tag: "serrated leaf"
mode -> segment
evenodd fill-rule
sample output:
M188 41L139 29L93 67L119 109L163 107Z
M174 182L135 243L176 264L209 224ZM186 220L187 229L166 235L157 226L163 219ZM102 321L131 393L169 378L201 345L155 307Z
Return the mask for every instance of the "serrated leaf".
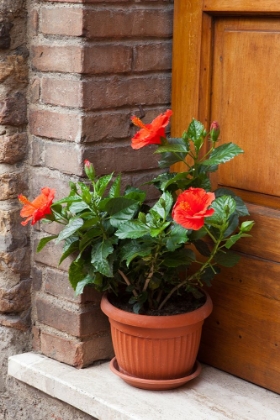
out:
M204 256L209 257L211 253L211 251L208 245L205 241L201 240L197 240L194 244L199 253Z
M79 218L73 218L71 219L70 219L68 224L59 234L57 238L56 243L57 243L69 237L79 230L82 227L84 223L83 219Z
M154 153L164 153L166 152L171 153L169 152L176 153L187 153L189 148L188 148L186 144L182 143L183 144L168 144L163 146L159 146Z
M222 196L223 195L229 195L234 198L234 199L236 203L236 211L240 217L245 216L249 216L249 213L247 207L241 197L237 196L234 192L227 188L220 188L215 191L215 196L218 197Z
M194 142L195 142L198 140L204 135L205 129L202 123L194 119L193 119L188 128L187 133L186 131L186 136Z
M249 237L251 236L247 234L243 234L242 232L237 233L239 234L233 235L226 241L225 246L228 249L230 249L240 238L245 237Z
M71 213L76 214L81 212L87 209L89 209L89 205L86 202L82 201L76 201L70 205L69 210Z
M231 251L224 252L220 251L215 255L215 261L220 265L226 267L232 267L237 264L240 258L241 257L237 254Z
M57 238L59 236L57 235L53 235L51 236L45 237L40 240L37 247L36 252L40 252L45 246L46 244L52 240Z
M121 254L121 261L126 261L127 268L133 260L138 257L146 257L150 255L151 255L151 247L147 246L144 242L144 244L140 244L137 242L132 241L122 247Z
M218 165L222 163L224 163L230 160L236 156L242 153L243 153L243 151L240 147L233 143L228 143L220 146L214 149L209 158L201 163L203 165L211 166L212 165Z
M99 178L95 186L95 190L99 196L100 197L102 197L111 180L113 176L113 173L110 173L112 174L105 175Z
M84 287L88 285L93 283L93 279L91 275L89 274L85 276L87 277L82 278L84 279L80 281L79 281L76 286L75 292L76 296L77 296L83 293Z
M112 262L112 261L108 259L108 256L112 254L114 251L114 247L113 249L112 242L108 239L97 243L92 246L91 257L91 262L97 271L107 277L113 277Z
M121 186L121 175L119 174L114 181L111 186L109 191L108 196L111 198L119 197L120 196Z
M168 251L174 251L182 245L180 244L185 244L188 240L187 231L186 229L179 225L174 225L174 226L170 231L169 236L166 242L166 247Z
M120 226L119 227L115 234L121 239L127 239L125 238L134 239L139 238L149 233L150 230L148 226L143 223L139 221L135 220L136 221L129 221L124 223Z
M77 237L72 238L72 240L68 240L70 241L66 240L71 238L67 238L65 241L65 243L63 249L63 253L59 261L59 265L70 255L74 252L79 250L79 238Z
M211 282L215 276L217 274L221 271L220 270L218 267L208 266L204 271L200 277L201 280L209 287L211 286Z
M184 249L182 249L175 253L171 252L169 254L169 252L164 255L164 259L163 264L164 265L168 267L177 267L183 265L188 265L193 261L195 261L195 255L193 251L192 250L183 248Z
M74 290L76 290L77 284L84 279L85 275L83 271L84 263L85 262L81 259L78 261L73 261L70 265L68 272L70 284L71 284Z
M211 206L214 210L214 214L212 216L208 217L206 223L215 226L222 226L228 219L231 214L233 214L236 208L236 203L234 199L230 196L222 196L217 198L212 202Z

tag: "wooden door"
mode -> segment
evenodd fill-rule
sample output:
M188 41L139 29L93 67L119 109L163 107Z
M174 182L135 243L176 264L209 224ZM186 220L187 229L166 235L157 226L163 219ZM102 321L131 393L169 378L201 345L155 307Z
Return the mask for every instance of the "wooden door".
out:
M174 136L179 136L194 116L209 126L211 120L217 120L221 127L221 142L233 141L245 150L245 154L221 167L215 179L216 185L230 187L248 203L252 218L256 223L250 239L245 239L235 248L241 255L241 262L235 267L224 271L213 281L213 287L209 290L214 302L214 312L205 324L200 354L200 360L274 391L280 393L280 92L280 2L263 0L248 1L244 0L175 0L174 28L173 77L172 106L174 113L172 128Z

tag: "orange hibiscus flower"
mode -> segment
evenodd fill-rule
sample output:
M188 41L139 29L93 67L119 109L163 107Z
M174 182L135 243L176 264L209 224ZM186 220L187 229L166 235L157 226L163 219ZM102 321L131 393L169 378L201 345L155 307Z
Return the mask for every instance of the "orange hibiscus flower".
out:
M179 195L175 204L172 211L172 216L175 222L187 229L198 230L204 225L204 219L210 216L214 213L214 209L207 209L215 198L215 194L211 192L207 192L201 188L191 188L183 192Z
M51 207L55 194L55 190L47 187L41 188L41 194L37 197L31 202L27 198L21 194L18 197L19 201L24 205L20 212L20 216L27 219L20 223L25 226L31 219L31 224L34 225L38 221L48 214L52 214Z
M165 137L165 129L169 122L169 120L172 114L172 110L167 110L166 112L161 114L154 119L150 124L144 124L140 119L135 116L132 116L131 119L134 125L142 129L136 133L132 139L132 143L131 145L133 149L139 149L147 145L152 144L161 144L161 137Z

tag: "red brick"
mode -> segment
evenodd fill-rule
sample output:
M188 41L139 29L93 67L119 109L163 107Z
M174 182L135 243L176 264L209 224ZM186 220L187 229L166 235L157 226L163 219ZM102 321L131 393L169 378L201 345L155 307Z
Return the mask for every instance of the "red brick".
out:
M97 45L89 47L85 47L84 54L83 73L90 74L119 73L122 73L131 71L132 65L132 48L129 46L125 46L120 44L116 43Z
M83 337L92 335L104 331L108 331L109 327L109 323L107 318L101 311L100 307L92 305L82 309L77 304L75 308L68 309L70 308L63 307L61 300L57 302L52 299L48 299L45 297L37 297L36 302L37 318L39 322L76 337Z
M98 174L106 174L112 172L118 173L119 172L137 171L151 169L157 167L157 161L152 148L144 148L136 151L131 148L130 144L117 144L112 143L98 147L96 145L92 148L88 147L84 152L83 160L87 159L92 162Z
M41 10L40 32L44 33L44 34L76 36L83 36L83 13L84 13L82 8L77 8L61 7L57 6L52 8L42 7Z
M65 176L54 171L49 171L44 168L33 168L30 173L29 183L30 189L29 197L32 198L36 197L39 194L42 187L47 186L55 189L56 193L55 195L55 199L59 199L63 197L68 194L69 190L69 177ZM49 224L44 224L44 226L49 226Z
M40 97L41 83L40 79L35 77L30 81L29 90L29 99L32 103L36 103L39 101Z
M88 366L96 361L109 359L113 357L113 352L110 335L98 336L93 337L91 340L84 342L80 342L70 337L67 338L46 332L42 331L41 336L41 349L42 353L49 357L67 364L80 368Z
M165 42L144 44L142 45L137 45L135 48L135 54L133 67L133 71L139 72L146 71L156 71L167 70L171 69L172 65L172 43L169 41L165 41Z
M122 112L106 111L92 115L87 115L83 117L82 129L83 137L83 143L88 143L92 142L108 140L113 139L124 139L130 136L130 116L131 114L127 111L123 110Z
M57 169L64 173L68 174L83 175L83 166L81 163L82 156L79 144L67 143L69 144L61 143L49 142L45 142L45 145L42 157L43 157L43 165L52 169Z
M38 33L38 28L39 18L38 11L35 9L31 10L30 9L29 15L29 19L28 24L29 22L29 27L30 35L32 36L36 36Z
M108 73L119 73L131 71L132 61L132 49L130 46L126 46L115 44L101 45L95 44L97 45L87 47L72 45L40 45L32 47L32 65L38 70L43 71L69 73L89 73L93 74Z
M45 76L42 80L41 99L43 103L62 106L73 107L77 108L82 107L82 82L77 80L67 80L52 78L45 78Z
M101 294L93 289L95 288L89 286L85 288L83 295L76 296L74 291L70 284L68 277L68 273L48 268L46 271L45 289L44 287L45 292L54 296L60 298L66 299L72 302L81 303L92 303L99 306L101 299Z
M150 7L146 6L146 8L134 6L123 8L117 8L94 10L88 10L85 14L85 33L88 38L95 38L99 37L103 38L130 37L172 37L172 31L173 9L171 5L170 6Z
M169 104L170 98L171 79L170 74L165 74L161 75L137 76L129 77L116 76L108 78L94 80L91 80L84 84L84 105L86 109L99 109L119 107L127 105L156 105Z
M42 110L36 110L32 109L34 110L30 110L29 116L30 128L31 133L38 136L64 140L71 141L76 141L80 139L81 133L81 115L76 113L64 112L58 112L41 109Z
M82 46L72 45L43 45L33 46L31 50L32 52L32 65L38 70L42 71L46 71L68 73L83 73L83 54L84 50Z

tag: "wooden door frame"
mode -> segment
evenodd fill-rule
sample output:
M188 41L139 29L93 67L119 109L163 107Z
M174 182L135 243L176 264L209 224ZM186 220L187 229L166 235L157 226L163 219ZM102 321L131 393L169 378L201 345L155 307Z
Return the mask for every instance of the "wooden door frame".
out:
M172 84L172 108L173 112L172 123L172 133L173 137L180 136L186 127L193 118L200 119L207 127L209 124L211 89L211 72L213 25L213 19L217 16L249 15L254 16L263 15L276 16L280 16L280 0L254 0L253 6L251 0L174 0L174 20L173 43Z

